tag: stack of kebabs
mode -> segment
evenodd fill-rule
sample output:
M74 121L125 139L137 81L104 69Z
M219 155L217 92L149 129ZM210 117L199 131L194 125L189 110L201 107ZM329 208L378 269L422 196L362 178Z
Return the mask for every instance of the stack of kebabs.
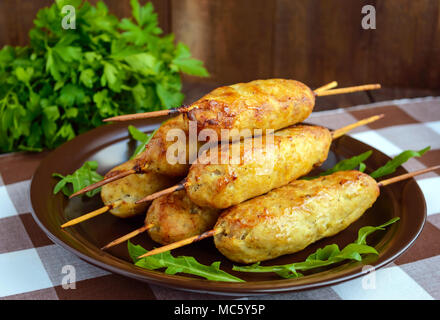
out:
M146 255L162 252L212 236L219 251L232 261L246 263L257 262L300 251L313 242L340 232L360 217L379 197L379 187L396 181L391 179L378 183L368 175L358 171L345 171L311 180L297 180L325 161L332 141L354 128L377 120L382 116L375 116L334 131L318 126L299 124L312 113L316 96L344 93L381 88L379 84L337 89L333 89L337 84L333 82L314 91L296 80L272 79L236 84L218 88L188 106L144 114L128 115L107 119L111 121L121 121L168 114L176 116L162 124L139 156L111 170L103 180L78 192L74 196L102 186L101 195L105 207L65 223L62 227L67 227L108 211L116 216L124 218L147 212L144 226L108 244L104 249L125 241L147 230L153 240L166 246L150 251ZM198 158L200 145L191 148L185 138L186 162L172 163L166 159L168 147L176 142L167 140L167 133L173 129L179 129L188 137L191 122L196 124L197 133L207 128L217 133L218 141L209 141L217 147L206 150ZM275 131L258 137L261 143L246 144L257 136L243 136L243 132L253 132L258 129ZM231 145L239 149L239 159L231 159ZM222 135L224 129L229 129L228 142L223 144ZM266 148L270 140L273 149ZM417 171L410 176L422 173Z

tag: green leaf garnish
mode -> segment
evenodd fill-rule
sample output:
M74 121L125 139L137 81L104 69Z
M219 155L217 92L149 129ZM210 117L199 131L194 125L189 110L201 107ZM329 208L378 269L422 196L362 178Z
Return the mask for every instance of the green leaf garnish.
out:
M104 176L102 176L96 172L99 164L95 161L86 161L83 166L78 169L73 173L69 175L65 176L58 173L53 173L53 176L62 179L54 186L53 194L56 194L60 191L62 191L64 195L69 196L74 193L92 184L102 180ZM92 197L100 192L101 188L97 188L86 193L87 197Z
M356 156L346 159L343 160L339 162L333 167L313 177L306 177L300 178L306 180L310 180L323 176L329 175L336 172L341 171L353 170L354 169L358 167L360 167L360 171L366 170L365 169L365 165L363 162L371 156L372 152L371 150Z
M383 176L388 175L394 172L397 168L398 167L413 157L419 157L421 156L429 150L430 150L430 146L427 147L418 151L408 150L404 151L395 157L391 160L390 160L383 166L379 168L369 175L372 177L376 179Z
M418 151L408 150L404 151L389 161L383 166L374 171L374 172L369 175L375 179L393 173L400 166L411 158L414 157L420 157L429 150L430 150L430 146L427 147ZM329 175L339 171L343 171L352 170L359 167L359 171L363 172L366 168L364 161L368 159L371 156L372 152L371 150L356 156L346 159L339 162L333 167L313 177L306 177L300 178L306 180L311 180L323 176Z
M394 223L400 219L399 217L396 217L381 225L376 227L370 226L362 227L358 232L358 238L355 243L358 244L365 245L366 243L366 237L372 233L378 230L385 230L385 226L386 227Z
M193 58L187 46L180 43L176 44L173 34L163 35L159 27L158 16L151 1L142 6L138 0L130 0L132 17L120 19L111 14L103 1L91 2L79 0L56 0L51 6L39 9L34 21L34 27L29 31L30 45L23 47L6 46L0 49L0 153L22 150L37 151L54 148L88 130L101 125L104 118L130 113L145 112L180 106L183 100L181 73L185 73L197 76L209 76L202 62ZM65 4L75 6L76 30L63 29L62 22L66 15L62 9Z
M245 281L225 272L220 269L220 262L214 262L209 266L201 264L192 257L186 256L173 257L169 251L155 255L139 259L137 257L149 251L138 245L135 245L128 241L128 252L135 265L146 269L153 270L165 268L165 273L170 274L183 273L190 274L202 277L208 280L231 282L243 282Z
M260 263L256 263L249 266L233 266L233 270L244 272L273 272L284 278L297 278L304 275L297 271L305 271L338 263L347 260L362 261L364 256L370 254L378 255L376 248L366 245L366 237L372 233L379 230L385 230L385 228L399 220L400 218L396 217L377 227L367 226L360 229L358 233L358 239L354 242L349 244L341 250L339 248L337 244L332 244L319 249L315 252L307 257L306 261L300 262L296 262L291 264L272 266L261 266Z
M158 129L154 130L151 134L146 134L139 130L135 127L131 125L129 125L128 130L132 138L140 143L136 148L133 154L130 159L134 158L138 155L144 150L146 145L147 145Z

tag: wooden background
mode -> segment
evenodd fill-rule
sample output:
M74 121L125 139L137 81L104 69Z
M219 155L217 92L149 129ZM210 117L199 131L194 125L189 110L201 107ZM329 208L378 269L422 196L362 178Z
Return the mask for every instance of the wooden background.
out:
M191 101L218 85L265 78L278 77L298 79L313 88L336 79L341 86L380 82L385 88L379 91L324 98L319 101L318 110L389 99L433 95L440 95L440 0L267 0L153 0L164 33L174 32L177 39L190 47L194 56L202 60L211 74L209 79L184 78L187 101ZM38 9L51 4L51 0L0 0L0 44L22 45L28 42L28 32ZM376 7L376 30L364 30L361 26L362 15L361 10L366 3ZM120 17L131 16L130 0L104 0L111 12Z

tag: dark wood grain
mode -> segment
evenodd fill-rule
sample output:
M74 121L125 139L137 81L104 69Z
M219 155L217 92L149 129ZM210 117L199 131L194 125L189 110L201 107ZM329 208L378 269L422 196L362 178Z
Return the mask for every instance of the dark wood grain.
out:
M440 89L424 89L402 88L382 88L381 90L371 91L371 98L373 102L377 102L386 100L401 99L414 98L434 96L440 96Z
M366 78L368 66L368 48L375 31L361 29L361 8L366 1L334 0L322 1L314 0L300 1L278 0L276 13L275 54L274 75L281 77L291 77L301 80L310 85L317 86L335 80L342 86L364 83L372 80ZM367 1L371 4L375 1ZM372 82L378 82L377 78Z
M318 101L317 107L325 109L391 98L400 98L426 95L422 91L438 94L440 87L440 0L361 0L357 1L347 0L224 0L220 1L206 0L153 0L160 26L165 33L174 32L177 41L182 41L190 47L194 57L203 60L211 75L207 80L184 76L185 90L191 102L216 86L227 84L274 77L282 77L300 80L313 88L334 80L338 80L340 87L365 83L381 83L383 87L394 88L372 93L323 98ZM0 45L24 45L28 43L28 34L38 9L51 4L51 0L1 0L0 5ZM367 4L375 6L377 15L376 30L364 30L361 25L362 7ZM105 0L110 12L120 17L132 16L129 1ZM98 0L90 0L94 5ZM147 0L140 0L143 5Z
M224 0L220 1L200 0L172 0L172 27L177 39L187 44L191 49L194 56L203 60L211 74L211 81L225 84L243 81L248 81L258 78L271 78L273 57L272 48L273 33L275 24L273 13L275 8L275 2L263 0Z
M39 9L49 5L53 2L50 0L23 1L8 0L0 0L0 47L7 45L21 46L25 45L29 42L28 33L33 26L33 22Z
M408 0L377 1L376 9L379 14L377 21L377 29L374 36L371 40L370 54L367 71L367 79L381 79L386 86L391 87L418 88L440 88L440 1L434 0L420 0L416 1Z

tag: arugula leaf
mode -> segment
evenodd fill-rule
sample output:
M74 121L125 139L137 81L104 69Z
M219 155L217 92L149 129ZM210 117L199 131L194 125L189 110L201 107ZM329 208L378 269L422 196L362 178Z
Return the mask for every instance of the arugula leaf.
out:
M53 176L62 179L54 186L53 194L56 194L60 191L62 191L64 195L69 196L74 193L89 185L97 182L103 179L103 176L102 176L96 172L98 165L97 161L86 161L83 166L78 169L73 173L69 175L65 176L58 173L54 173ZM87 197L92 197L100 192L101 188L96 189L86 193Z
M375 179L392 173L401 165L413 157L420 157L429 150L430 150L430 146L427 147L418 151L408 150L404 151L389 161L383 166L374 171L374 172L369 175ZM366 168L364 161L368 159L371 156L372 152L371 150L356 156L346 159L339 162L333 167L313 177L306 177L300 178L306 180L311 180L317 178L321 176L325 176L340 171L352 170L359 166L359 171L363 172Z
M372 233L379 230L385 230L385 228L399 220L400 218L396 217L377 227L367 226L360 229L358 233L358 239L354 242L349 244L341 250L339 249L338 245L332 244L319 249L315 252L308 256L306 260L302 262L296 262L291 264L272 266L261 266L259 262L248 266L233 266L233 270L244 272L273 272L284 278L297 278L304 275L297 271L305 271L338 263L347 260L362 261L362 255L373 254L378 255L377 250L373 247L366 245L366 237Z
M146 146L157 131L158 129L154 130L151 134L146 134L139 130L135 127L129 124L128 129L128 130L132 138L140 142L140 144L138 145L130 159L134 158L138 155L144 150Z
M383 166L379 168L369 175L372 177L376 179L385 175L388 175L394 172L397 168L398 167L413 157L419 157L421 156L429 150L430 150L430 146L427 147L418 151L408 150L404 151L389 161Z
M128 252L135 265L146 269L153 270L165 268L165 273L170 274L183 273L195 275L202 277L208 280L232 282L244 282L243 280L225 272L220 269L220 262L214 262L209 266L201 264L194 259L196 258L185 256L173 257L169 251L152 256L139 259L137 257L147 252L149 252L139 245L135 245L128 241Z
M394 223L400 219L401 218L396 217L381 225L376 227L370 226L362 227L358 232L358 238L355 243L358 244L366 244L366 237L370 234L378 230L385 230L385 226L386 227Z
M372 152L371 150L356 156L346 159L345 159L339 162L333 167L313 177L303 177L302 179L306 180L310 180L323 176L329 175L336 172L341 171L352 170L359 166L361 170L360 171L366 170L365 169L365 165L363 162L371 156Z

